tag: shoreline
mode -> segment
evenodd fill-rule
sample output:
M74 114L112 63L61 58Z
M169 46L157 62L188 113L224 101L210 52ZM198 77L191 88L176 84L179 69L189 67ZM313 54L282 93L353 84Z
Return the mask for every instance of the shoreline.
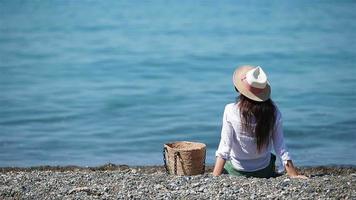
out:
M306 180L300 179L292 179L285 175L270 179L237 177L225 175L214 177L211 173L214 166L206 166L206 174L194 176L175 176L166 174L164 166L139 166L117 165L109 163L104 165L95 167L63 166L6 167L0 167L0 199L236 199L240 198L245 199L309 199L313 198L322 199L356 199L356 166L329 166L299 167L300 172L311 178Z

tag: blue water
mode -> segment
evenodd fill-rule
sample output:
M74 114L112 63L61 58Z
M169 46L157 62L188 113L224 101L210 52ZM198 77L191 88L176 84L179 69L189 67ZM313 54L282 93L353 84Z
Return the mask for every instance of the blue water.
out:
M233 102L236 96L231 81L232 73L236 66L244 64L261 65L268 74L272 88L272 97L283 113L286 142L296 163L303 166L339 164L356 165L356 95L356 1L256 1L201 1L153 1L19 1L0 1L0 166L69 165L93 166L111 162L117 164L144 165L162 164L161 150L164 143L177 140L201 141L208 145L208 164L214 163L214 153L219 142L222 114L225 104Z

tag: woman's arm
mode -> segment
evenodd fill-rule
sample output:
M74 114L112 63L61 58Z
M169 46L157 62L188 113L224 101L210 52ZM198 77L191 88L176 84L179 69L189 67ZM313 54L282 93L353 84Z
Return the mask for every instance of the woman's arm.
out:
M222 128L221 133L221 137L220 141L219 146L215 154L216 156L216 162L215 167L213 173L214 176L218 176L222 173L224 166L225 162L230 159L230 153L232 144L233 134L234 134L233 129L231 124L228 120L227 118L228 108L228 104L225 108L223 118Z
M213 175L216 176L217 176L221 175L226 161L223 159L219 157L216 157L216 161L215 166L213 171Z
M272 136L274 148L276 153L280 158L286 170L288 175L292 178L307 178L306 176L300 175L299 174L294 166L291 158L287 149L285 142L284 143L283 125L281 113L277 110L277 118L276 122Z

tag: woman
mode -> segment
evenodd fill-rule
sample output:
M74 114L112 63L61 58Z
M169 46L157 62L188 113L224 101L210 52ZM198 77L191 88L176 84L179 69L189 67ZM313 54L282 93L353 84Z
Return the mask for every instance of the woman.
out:
M271 153L272 147L283 162L288 175L293 178L306 178L305 176L299 175L294 166L285 144L282 127L282 119L281 114L277 107L270 98L271 89L265 73L260 67L247 66L243 66L235 70L233 77L233 81L236 91L240 93L237 103L233 103L226 105L224 112L220 143L216 155L216 162L213 175L218 176L224 172L229 174L236 175L259 177L267 178L276 176L275 169L275 164L276 156Z

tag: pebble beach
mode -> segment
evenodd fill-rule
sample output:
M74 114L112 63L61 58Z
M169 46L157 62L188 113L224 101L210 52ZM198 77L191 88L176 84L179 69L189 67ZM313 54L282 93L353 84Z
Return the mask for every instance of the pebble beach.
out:
M63 167L47 166L23 168L0 168L0 199L356 199L356 166L312 167L304 167L299 170L310 179L292 179L285 175L270 179L235 177L224 175L217 177L212 176L212 167L206 167L206 174L194 176L175 176L167 174L162 166L131 167L126 165L107 164L99 167L85 167L69 166Z

